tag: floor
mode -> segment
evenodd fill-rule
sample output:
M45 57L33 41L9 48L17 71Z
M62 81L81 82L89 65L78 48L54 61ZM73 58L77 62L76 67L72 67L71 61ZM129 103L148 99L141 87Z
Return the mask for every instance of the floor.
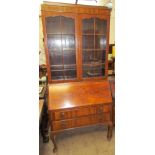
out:
M72 130L59 134L56 138L57 145L58 147L58 151L55 153L53 153L52 148L53 150L53 145L51 141L51 140L47 143L43 143L42 140L41 135L39 141L40 142L39 151L39 155L114 155L115 153L115 132L113 129L113 135L111 141L108 141L106 137L107 133L107 128L103 126L101 126L97 125L99 126L94 126L83 128L76 129Z

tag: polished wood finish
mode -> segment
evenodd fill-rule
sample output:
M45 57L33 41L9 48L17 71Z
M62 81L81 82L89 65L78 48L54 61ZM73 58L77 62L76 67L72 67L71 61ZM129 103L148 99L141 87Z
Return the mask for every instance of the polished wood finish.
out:
M95 115L97 110L100 110L104 112L110 112L110 106L108 105L104 105L104 107L93 106L89 107L88 106L84 107L79 107L75 109L76 108L72 108L65 110L65 109L63 110L55 111L53 116L50 117L53 117L54 120L60 120L69 119L77 117L80 117L86 115L86 116L92 114L94 114Z
M51 138L54 144L54 152L56 149L56 143L54 139L54 135L65 130L71 129L79 127L92 125L97 124L103 124L108 126L108 129L107 138L110 139L112 135L112 101L109 82L106 80L99 80L101 81L97 81L89 82L91 81L80 82L76 82L60 84L50 84L49 87L49 102L48 107L49 111L49 115L51 122Z
M110 103L112 102L110 88L109 82L106 80L100 80L102 81L98 81L90 82L91 81L83 82L64 83L62 84L53 84L49 85L49 102L48 106L49 110L56 110L68 108L74 108L79 107L92 105L106 103Z
M44 4L41 6L43 27L47 66L48 78L48 104L49 118L51 129L51 139L54 145L54 152L58 149L55 140L55 136L60 132L67 130L91 125L100 124L107 125L108 128L107 133L107 139L111 139L112 133L112 99L109 82L107 81L108 73L108 60L109 38L110 16L110 10L105 7L90 6L56 3L50 3L50 5ZM64 50L64 46L69 47L68 51L75 51L76 63L66 66L64 54L68 53ZM76 70L76 77L71 78L65 75L66 67ZM65 30L65 25L62 24L63 20L70 21L66 32ZM75 39L64 39L62 35L69 35ZM70 57L67 63L72 61ZM54 25L50 27L49 25L54 23ZM47 25L47 19L49 22ZM57 56L51 56L52 54Z
M61 12L65 12L79 14L90 14L95 15L93 14L99 15L110 16L110 11L107 7L101 6L96 6L82 5L78 5L80 4L76 5L72 4L60 3L51 2L49 6L49 4L44 4L41 6L41 10L44 11Z

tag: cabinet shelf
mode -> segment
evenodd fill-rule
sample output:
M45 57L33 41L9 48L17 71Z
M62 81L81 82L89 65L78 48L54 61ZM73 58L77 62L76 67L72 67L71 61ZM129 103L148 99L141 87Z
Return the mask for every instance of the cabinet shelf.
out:
M91 48L93 49L89 48L91 49L81 49L84 51L97 51L95 52L100 51L105 51L106 49L105 48L101 49L95 49Z
M87 64L83 64L83 66L102 66L106 64L104 63L91 63Z
M66 49L63 48L59 49L55 49L49 48L49 51L52 52L52 51L54 52L58 52L62 51L60 52L65 51L75 51L77 49L73 48L64 48Z
M53 65L49 66L52 68L53 67L67 67L65 68L70 67L76 67L76 64L64 65L66 64L62 65Z
M75 33L47 33L47 35L75 35Z
M66 80L75 80L77 78L75 78L68 76L63 77L65 76L55 76L53 79L53 81L61 81L59 82Z
M62 48L63 51L75 51L75 48Z
M73 71L71 70L76 71L76 69L64 69L54 70L53 68L52 72L63 71Z
M98 36L102 35L100 36L106 36L106 34L98 34L94 33L96 34L92 33L88 34L84 33L81 35L86 35L91 36L89 35L93 36L100 35Z

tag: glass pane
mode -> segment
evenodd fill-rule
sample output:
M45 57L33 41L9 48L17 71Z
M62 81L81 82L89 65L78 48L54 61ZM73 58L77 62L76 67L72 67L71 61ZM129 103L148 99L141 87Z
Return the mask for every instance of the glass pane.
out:
M64 78L67 79L75 79L76 77L76 70L64 70Z
M106 49L106 37L101 35L95 35L95 48L98 49Z
M83 49L94 49L94 35L83 35L83 40L82 45Z
M90 19L86 19L82 20L82 30L83 34L94 34L94 19L92 18Z
M105 34L106 35L107 21L103 19L102 20L97 18L95 20L95 33L98 34Z
M63 79L63 71L52 71L51 74L51 78L54 80L58 80Z
M73 35L62 35L62 42L63 50L74 49L75 49L75 36Z
M61 50L61 35L49 35L48 34L47 39L48 48L54 50Z
M91 66L83 66L83 77L94 77L92 76L93 74L93 67Z
M64 64L64 65L67 64L76 64L76 60L75 51L63 51L64 57L63 56Z
M83 77L86 77L84 78L89 77L100 77L105 75L105 70L103 65L98 65L100 66L83 66Z
M65 17L62 16L61 19L62 30L62 34L74 34L75 32L75 24L74 19Z
M46 29L47 33L60 34L61 34L61 29L60 20L60 16L56 16L58 17L47 17L46 20Z
M67 70L76 70L76 65L75 64L73 65L64 65L64 69Z
M54 71L59 71L57 70L62 71L63 69L63 65L62 64L60 65L51 65L51 70Z
M62 52L60 51L53 51L55 52L50 52L50 64L53 65L61 65L62 63Z
M102 50L99 51L95 51L95 58L94 58L97 62L104 63L105 63L106 51L105 50L101 51Z
M93 67L94 71L94 73L93 77L98 77L106 75L105 74L105 70L103 66L104 65L99 65L101 66L95 66Z
M58 17L47 17L46 20L47 39L47 43L49 52L49 59L51 67L51 76L52 80L58 80L71 79L75 79L76 77L76 59L75 40L75 20L71 18L60 16L56 16Z
M91 63L94 59L94 51L83 51L83 55L82 60L83 60L83 64L87 64Z

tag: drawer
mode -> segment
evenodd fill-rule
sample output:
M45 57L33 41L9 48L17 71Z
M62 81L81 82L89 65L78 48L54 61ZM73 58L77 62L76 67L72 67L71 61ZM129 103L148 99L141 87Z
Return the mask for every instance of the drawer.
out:
M57 121L55 120L61 120L70 119L74 118L88 115L93 114L93 112L90 107L84 107L80 108L75 108L68 110L63 110L55 112L51 112L53 113L53 120Z
M69 128L72 128L74 126L73 122L74 124L73 120L64 120L62 121L53 121L52 123L52 127L54 131L57 130L61 130Z
M77 127L82 126L86 126L92 124L92 115L89 116L78 118L75 119L75 126Z
M110 121L110 113L101 113L103 114L93 115L87 116L79 118L74 119L74 127L85 126L87 126L93 124L104 123L105 121L105 123L109 121Z
M110 113L103 113L101 114L95 115L91 115L83 117L76 118L72 119L57 121L53 121L52 124L52 128L54 131L57 130L62 130L70 128L78 127L83 126L87 126L93 124L104 123L105 121L105 123L111 120Z
M97 114L107 113L111 111L111 107L110 109L111 105L106 105L100 104L102 105L97 105L92 108L91 110L91 114L96 114L99 115Z
M78 117L90 115L94 114L98 114L108 112L110 112L110 106L112 105L105 105L101 104L101 105L90 106L86 107L76 108L65 110L63 110L52 112L52 118L54 121L61 120L70 119Z
M110 112L110 105L104 105L100 104L102 105L96 105L95 110L96 108L96 114L104 112Z
M53 112L53 120L62 120L69 119L73 117L73 111L67 110L62 110L64 111Z
M82 126L86 126L92 124L91 121L92 123L91 118L92 116L91 115L89 116L78 118L70 119L68 120L54 121L52 123L53 130L62 130L70 128L78 127Z
M101 114L100 114L92 116L92 122L93 124L100 123L104 123L105 121L105 123L112 120L111 119L110 113L103 113Z

